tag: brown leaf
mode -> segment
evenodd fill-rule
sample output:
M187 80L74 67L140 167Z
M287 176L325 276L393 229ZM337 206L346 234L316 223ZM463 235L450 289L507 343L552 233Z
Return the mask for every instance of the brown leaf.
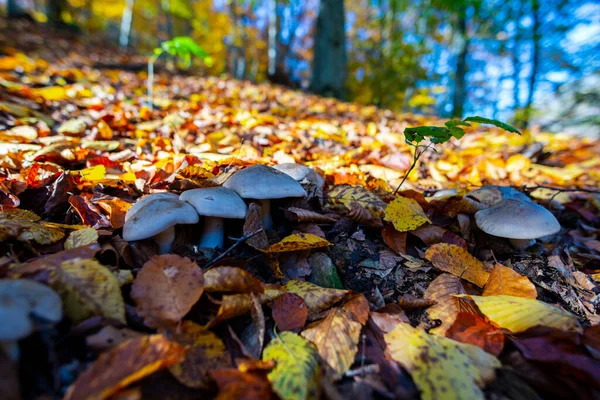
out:
M346 290L342 290L320 287L308 282L291 280L284 285L288 292L300 295L304 300L310 313L316 313L326 309L344 298L350 292Z
M383 223L380 216L373 215L368 209L364 207L358 202L351 202L348 206L350 210L347 215L348 218L360 224L366 225L373 228L383 228Z
M459 311L454 322L446 332L446 337L462 342L475 345L492 354L498 356L502 350L504 345L504 334L496 327L478 315Z
M245 241L250 246L258 250L266 250L269 246L269 242L265 231L264 231L262 211L259 205L255 203L251 203L248 207L248 211L246 217L243 228L243 235L245 236L253 233L261 229L263 230Z
M395 253L400 254L406 254L407 252L406 248L407 232L398 232L391 224L386 224L382 231L382 236L384 241Z
M97 252L101 250L100 244L95 243L87 246L84 246L66 250L46 256L21 264L17 264L11 267L9 274L9 276L16 278L23 276L36 274L42 271L51 271L59 267L63 262L75 259L90 259L94 257Z
M272 315L279 330L284 331L292 331L304 327L308 314L308 310L302 297L293 293L285 293L276 298L273 304Z
M162 335L151 335L127 341L102 354L87 370L83 372L69 388L63 400L96 399L106 399L132 383L161 369L183 361L187 349L177 344L169 341Z
M260 358L263 349L265 333L265 320L263 310L256 294L251 293L251 308L250 310L252 322L244 329L241 339L244 345L245 350L252 355L252 357L256 359Z
M97 206L91 203L90 200L83 196L77 195L71 195L68 201L79 216L83 224L90 226L94 229L111 227L111 223L100 211Z
M140 317L144 318L146 325L153 327L169 326L177 323L187 314L203 293L204 280L202 271L196 263L186 258L170 254L154 256L142 267L132 285L131 297L136 304L136 309Z
M264 372L244 372L234 369L221 369L219 370L213 370L209 372L211 377L217 384L219 392L214 400L227 400L231 399L246 400L263 400L272 398L273 394L270 383Z
M97 201L97 205L103 209L104 211L108 213L111 226L115 229L121 228L124 226L126 213L132 205L125 201L118 198L112 199L104 199Z
M241 268L225 266L208 269L204 274L204 290L207 292L214 292L259 293L263 293L264 289L263 284L257 279L249 273Z
M459 278L449 274L443 274L434 279L425 292L424 298L428 300L435 301L435 304L427 309L428 317L433 320L438 319L442 321L440 326L431 330L431 332L443 336L454 322L459 312L462 311L462 304L459 298L454 295L466 293L461 283Z
M534 284L526 276L522 276L513 270L501 264L497 263L494 267L486 284L482 296L505 295L535 299L537 298L537 292Z
M434 244L442 242L442 238L444 234L447 230L436 225L428 224L424 224L418 228L409 232L411 234L418 237L427 245L430 246Z
M484 286L488 280L490 274L482 263L470 254L464 249L456 245L443 243L438 243L428 248L424 256L433 263L435 267L441 270L452 274L475 284L480 287Z
M104 351L127 341L144 335L138 332L126 328L120 329L114 327L108 324L95 334L86 337L86 344L92 349L99 352Z
M333 217L335 214L324 215L313 211L303 209L296 207L290 207L285 210L284 214L287 219L293 222L303 223L304 222L311 222L319 224L331 224L336 222L340 217L335 218Z

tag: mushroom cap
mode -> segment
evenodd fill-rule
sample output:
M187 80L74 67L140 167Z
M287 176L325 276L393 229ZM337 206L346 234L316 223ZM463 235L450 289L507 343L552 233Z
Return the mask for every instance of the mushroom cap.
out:
M224 187L208 187L189 190L182 193L179 199L192 205L196 210L199 215L211 217L230 218L244 219L246 215L247 209L246 204L238 195L235 191Z
M512 198L508 198L487 209L478 211L475 215L475 219L478 226L482 231L495 236L512 239L533 239L554 234L560 231L561 226L553 214L541 206L530 201L523 201Z
M300 164L292 163L284 163L282 164L275 165L271 168L273 168L288 175L297 181L302 181L311 170L309 167Z
M135 241L149 238L154 236L177 224L194 224L198 222L199 218L198 214L191 205L178 199L165 198L162 198L151 201L147 201L134 213L127 219L123 228L123 239L127 241Z
M177 199L180 197L176 194L168 192L158 193L146 195L139 198L136 202L127 212L125 218L125 222L135 213L146 203L149 201L153 201L159 199Z
M52 323L58 323L63 317L61 300L57 293L49 287L35 281L24 279L8 279L0 281L0 320L5 321L9 321L9 323L0 324L0 341L11 341L18 340L27 336L34 330L35 326L32 316L36 317L40 320Z
M241 198L262 199L275 199L291 197L302 197L306 196L306 192L298 182L288 175L268 166L258 164L236 172L222 186L234 190Z

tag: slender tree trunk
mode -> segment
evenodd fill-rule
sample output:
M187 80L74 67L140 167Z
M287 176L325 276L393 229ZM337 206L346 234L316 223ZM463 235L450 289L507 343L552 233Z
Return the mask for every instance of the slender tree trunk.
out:
M126 5L123 12L122 17L120 29L119 43L122 48L127 48L129 45L133 15L134 0L126 0Z
M269 77L274 76L276 71L277 63L277 39L279 32L277 13L277 0L268 0L268 73Z
M346 73L347 61L345 37L345 13L343 0L321 0L319 13L314 40L314 56L312 70L312 75L311 90L322 95L342 98Z
M516 14L514 19L515 23L515 31L513 51L512 57L513 65L513 102L515 111L519 110L520 104L520 64L519 53L521 37L520 21L522 17L522 5L520 2L516 2L516 8L517 6Z
M529 91L527 100L524 111L524 125L528 127L530 123L531 113L532 110L536 84L539 65L540 53L540 38L541 40L540 27L541 23L540 18L540 5L539 0L532 0L533 35L532 42L533 49L532 50L532 62L531 73L529 79Z
M453 105L452 118L462 118L466 96L466 84L467 60L469 45L469 41L467 29L467 20L466 9L463 9L459 12L457 24L458 45L459 51L457 59L457 64L455 76L455 88L453 98Z

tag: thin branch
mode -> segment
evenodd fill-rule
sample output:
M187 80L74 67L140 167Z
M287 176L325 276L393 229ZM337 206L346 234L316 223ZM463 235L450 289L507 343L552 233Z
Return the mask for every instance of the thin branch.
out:
M537 189L547 189L554 190L560 192L582 192L596 194L600 194L600 190L595 189L575 188L561 188L543 185L530 186L525 185L521 186L512 186L518 189L529 192L533 191Z
M263 231L262 228L255 231L240 238L235 238L229 237L229 239L234 241L235 243L222 253L218 256L209 261L205 268L206 269L211 268L215 264L222 259L236 248L241 244L250 238Z

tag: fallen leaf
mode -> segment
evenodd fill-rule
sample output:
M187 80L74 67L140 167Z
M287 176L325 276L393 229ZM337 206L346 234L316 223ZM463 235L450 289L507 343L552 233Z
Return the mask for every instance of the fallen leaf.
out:
M290 280L285 286L285 289L290 293L294 293L302 297L305 302L308 309L309 313L315 313L326 309L344 298L350 291L326 288L325 288L303 281Z
M431 332L445 337L446 332L454 322L458 314L461 310L461 304L459 298L454 296L466 293L458 277L448 274L442 274L432 281L423 296L427 300L433 301L436 303L427 309L428 314L430 319L434 320L438 319L441 320L441 325L431 330Z
M263 293L264 289L262 283L248 272L236 267L221 266L204 271L204 290L207 292L225 292L248 293Z
M108 324L95 334L86 337L86 344L92 349L99 352L104 351L132 339L144 336L143 334L126 328L118 329Z
M407 252L406 247L407 233L398 231L391 225L386 225L382 231L382 236L385 243L397 254L406 254Z
M78 247L86 246L98 242L98 238L99 238L97 230L93 228L86 227L82 229L71 232L65 241L64 246L65 249L70 249Z
M106 212L107 212L109 216L110 224L114 229L122 228L124 226L126 213L132 205L125 201L118 198L113 199L99 200L96 204Z
M431 222L415 199L398 196L386 206L384 220L392 223L397 231L402 232L412 231L425 223L431 223Z
M266 250L269 246L269 241L264 229L262 211L259 205L255 203L251 203L248 208L243 228L243 236L249 235L260 230L261 231L246 240L246 244L258 250Z
M340 211L347 211L351 209L351 204L355 202L370 212L377 217L381 217L383 216L386 205L378 196L361 186L339 185L333 188L327 195L327 203L332 209Z
M313 344L295 333L289 332L282 332L274 338L264 350L262 360L275 360L277 366L268 375L274 391L284 400L316 400L319 395L319 353Z
M441 270L452 274L475 284L480 287L483 287L489 279L490 274L485 268L483 264L461 247L456 245L443 243L438 243L428 248L425 254L425 258L432 262L435 267Z
M227 320L249 313L253 306L251 294L243 293L244 294L223 295L221 299L216 302L220 305L216 316L210 320L206 326L207 328L215 326ZM258 296L258 300L261 305L271 301L283 293L283 289L276 285L266 285L264 293L260 293Z
M277 327L281 331L292 331L304 327L308 314L308 310L302 297L293 293L285 293L275 299L272 310L272 315Z
M475 345L481 348L494 356L498 356L502 350L504 345L504 334L496 327L492 325L483 318L475 314L458 312L456 319L446 333L446 337L464 343Z
M234 369L221 369L217 370L213 370L209 372L211 377L217 384L219 392L214 400L227 400L231 399L244 400L258 400L271 399L273 395L270 382L264 373L258 372L244 372Z
M519 274L510 268L498 263L496 263L484 288L482 296L505 295L535 299L537 298L537 292L534 284L525 276Z
M185 348L175 343L166 340L164 336L160 335L152 335L130 340L119 345L104 353L83 372L69 388L63 400L94 399L106 399L131 384L161 369L183 361L186 352Z
M136 310L148 326L153 327L169 326L177 323L187 314L203 293L203 286L204 282L203 273L196 263L186 258L171 254L154 256L142 267L132 285L131 296L136 305Z
M332 244L327 241L313 234L305 233L296 233L286 237L279 242L272 245L263 251L269 253L276 253L283 252L307 250L330 246Z
M96 229L102 228L106 228L111 226L110 222L90 200L83 196L77 195L71 195L68 201L77 213L84 224Z

